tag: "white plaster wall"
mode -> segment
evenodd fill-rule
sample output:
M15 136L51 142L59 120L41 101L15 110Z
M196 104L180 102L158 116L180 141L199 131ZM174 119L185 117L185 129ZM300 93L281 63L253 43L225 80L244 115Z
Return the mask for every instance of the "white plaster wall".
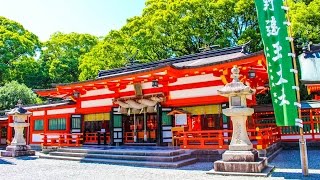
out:
M170 91L170 99L177 99L190 98L206 96L211 96L218 95L217 90L221 89L224 86L210 86L212 87L208 87L198 88L182 90Z
M31 113L33 114L31 115L36 116L44 116L45 115L45 111L35 111Z
M146 82L141 84L143 90L144 89L150 89L155 87L152 87L152 82ZM125 89L119 91L122 92L134 91L134 87L133 84L129 84L131 85L127 85ZM159 84L158 87L163 87L163 85Z
M172 83L169 84L169 86L179 85L184 84L196 83L201 82L205 82L210 81L219 80L222 78L213 76L213 74L203 74L205 75L190 76L186 77L178 78L176 82Z
M74 113L76 108L65 108L63 109L57 109L51 110L47 110L47 115L63 114L72 113Z
M109 90L105 88L103 89L99 89L87 91L86 94L80 96L83 97L94 96L98 95L111 94L114 92Z
M99 107L102 106L111 106L113 104L112 99L113 98L109 98L105 99L91 100L86 101L82 101L81 104L81 108Z
M42 137L43 139L43 135L37 134L32 134L32 142L43 142Z

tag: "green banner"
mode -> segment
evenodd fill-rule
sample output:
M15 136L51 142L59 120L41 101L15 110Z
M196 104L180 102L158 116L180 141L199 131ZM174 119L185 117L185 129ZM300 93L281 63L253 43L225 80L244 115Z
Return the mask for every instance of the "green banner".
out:
M294 73L298 73L292 68L292 60L293 54L291 53L290 42L293 39L288 36L288 31L287 27L289 24L286 18L286 7L284 7L283 0L255 0L261 34L264 45L264 50L267 61L269 82L277 126L295 126L295 122L298 117L296 90L294 77Z

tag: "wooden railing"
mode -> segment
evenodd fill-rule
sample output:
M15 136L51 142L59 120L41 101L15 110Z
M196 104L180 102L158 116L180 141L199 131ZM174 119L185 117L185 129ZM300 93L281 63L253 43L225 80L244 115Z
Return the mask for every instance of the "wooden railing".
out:
M303 131L306 139L309 140L320 140L320 109L303 109L302 111L302 115L301 119L303 120ZM270 127L276 127L275 118L273 112L263 112L259 113L255 113L252 118L254 119L253 120L252 124L253 124L257 127L261 128ZM296 141L300 138L300 134L299 127L291 126L282 126L284 127L280 127L281 136L281 140L284 141Z
M228 149L229 144L231 139L232 130L210 130L206 131L194 131L180 132L177 136L173 137L173 145L177 145L184 149ZM265 149L274 143L278 142L280 139L280 135L279 128L275 127L276 128L253 129L249 129L248 132L249 137L255 148L260 149Z
M125 132L124 135L124 142L127 143L133 143L134 141L134 132L132 131L128 132ZM156 138L156 131L152 130L154 131L147 131L147 138L154 139ZM144 139L144 133L143 131L139 131L138 133L137 131L137 139Z
M123 142L128 143L133 143L134 141L134 132L125 132L125 141Z
M40 134L43 135L43 142L41 145L44 147L77 147L82 146L82 134L64 134L58 133L60 134Z
M85 139L84 143L93 144L109 144L110 142L110 133L104 133L96 132L94 133L85 133L85 138L83 139Z

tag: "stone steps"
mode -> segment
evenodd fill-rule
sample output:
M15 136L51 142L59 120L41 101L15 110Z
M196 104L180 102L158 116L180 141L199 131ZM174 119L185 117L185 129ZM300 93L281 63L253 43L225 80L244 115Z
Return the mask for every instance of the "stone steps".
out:
M50 155L55 156L77 157L88 158L107 159L129 160L140 161L148 161L167 162L175 162L181 160L187 159L191 157L191 154L186 154L188 153L172 156L145 156L127 155L107 154L96 154L78 153L58 152L51 152Z
M79 153L96 154L104 154L123 155L127 155L146 156L173 156L185 153L185 150L170 150L166 151L152 150L134 149L128 150L130 149L112 149L108 150L92 149L87 149L75 148L77 149L69 148L60 148L56 151L59 152Z
M150 167L177 168L183 166L192 164L197 162L197 158L192 158L191 152L183 150L169 149L165 150L161 149L148 149L128 148L130 149L122 148L119 149L115 148L98 149L80 148L60 148L55 152L51 152L47 155L41 155L38 157L49 159L66 160L83 162L92 163L100 163L120 165L141 166Z
M140 161L123 160L107 159L101 159L91 158L71 157L61 156L45 155L41 155L40 158L53 159L59 160L63 160L78 161L88 163L100 163L105 164L124 165L134 166L153 167L172 168L177 168L195 163L198 160L195 158L185 159L180 161L174 162L160 162Z

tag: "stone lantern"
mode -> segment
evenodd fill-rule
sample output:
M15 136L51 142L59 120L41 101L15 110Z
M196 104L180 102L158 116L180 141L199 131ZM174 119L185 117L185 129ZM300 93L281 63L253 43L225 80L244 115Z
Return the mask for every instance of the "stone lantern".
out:
M229 150L225 151L222 156L222 160L214 162L214 174L234 174L231 172L235 172L235 174L244 173L247 175L260 173L266 169L267 165L267 158L258 158L258 151L254 149L252 144L248 136L246 125L247 117L252 115L254 112L254 108L248 108L246 101L246 96L254 94L255 91L248 86L239 81L239 75L240 71L238 67L234 66L231 70L233 81L225 85L222 89L218 90L218 93L221 95L229 98L229 108L222 110L223 114L230 117L232 121L233 127L232 139L229 146Z
M5 114L9 115L13 117L13 123L9 123L9 126L14 128L14 137L10 145L6 147L6 151L1 151L1 156L14 157L18 156L31 155L35 155L35 151L31 150L30 146L25 144L27 143L26 142L24 138L24 133L23 135L24 128L29 126L29 123L24 122L31 114L32 113L28 111L22 107L21 100L19 100L18 103L17 107L11 110L11 111Z

